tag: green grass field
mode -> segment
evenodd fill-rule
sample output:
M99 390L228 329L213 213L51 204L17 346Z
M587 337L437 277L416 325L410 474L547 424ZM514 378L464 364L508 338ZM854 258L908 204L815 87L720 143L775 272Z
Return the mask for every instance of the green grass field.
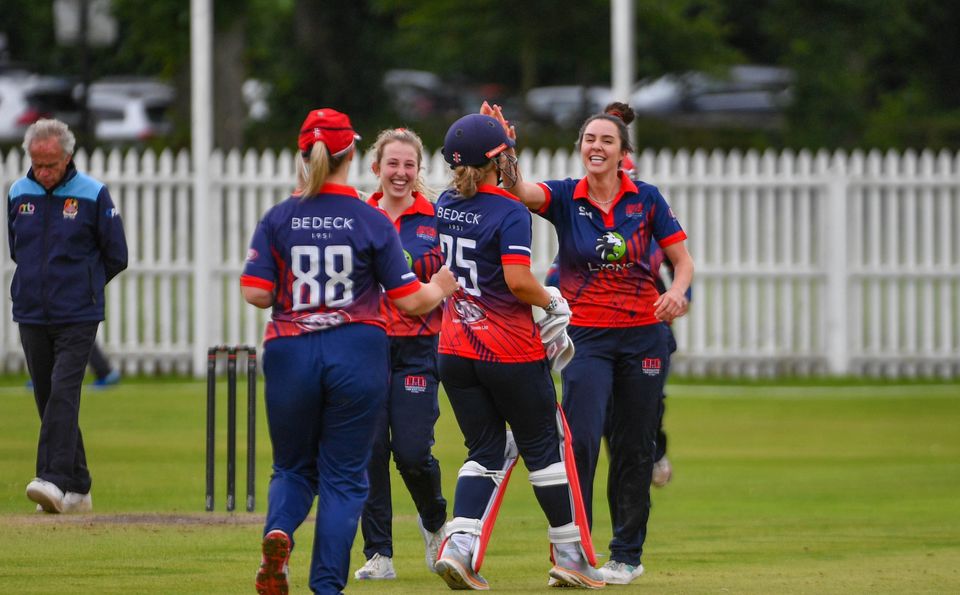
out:
M678 381L671 383L667 419L675 481L656 491L644 558L646 574L633 585L607 587L618 592L706 593L960 593L960 384L815 382L803 381L776 384L719 382L708 384ZM23 387L23 378L0 378L0 591L11 593L252 593L269 473L269 447L261 401L258 429L257 512L227 514L224 510L225 408L221 389L216 513L203 513L205 384L183 379L126 379L118 387L101 391L86 390L80 418L94 480L94 514L81 516L36 515L23 490L33 474L38 421L31 393ZM522 468L515 473L482 572L496 592L507 593L547 591L547 527ZM371 583L349 582L349 592L388 593L447 592L446 584L426 571L413 506L399 479L394 480L396 581ZM445 492L449 501L465 448L444 396L435 452L443 467ZM291 592L306 594L312 518L297 533L298 545L291 562ZM610 531L605 500L597 500L594 537L598 552L605 553ZM241 414L237 498L243 505L245 423ZM359 537L354 547L351 573L363 562Z

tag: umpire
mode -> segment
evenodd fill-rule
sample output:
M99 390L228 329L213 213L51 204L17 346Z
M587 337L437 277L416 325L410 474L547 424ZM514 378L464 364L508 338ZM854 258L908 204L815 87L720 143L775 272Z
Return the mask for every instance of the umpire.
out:
M121 219L105 185L76 169L72 157L76 140L66 124L55 119L41 119L27 128L22 148L30 155L31 169L11 186L8 198L8 239L11 256L16 265L11 287L13 320L17 323L41 421L36 463L36 477L26 487L26 496L47 513L82 512L92 510L91 485L79 423L81 385L100 321L104 320L104 291L106 283L127 267L127 247Z

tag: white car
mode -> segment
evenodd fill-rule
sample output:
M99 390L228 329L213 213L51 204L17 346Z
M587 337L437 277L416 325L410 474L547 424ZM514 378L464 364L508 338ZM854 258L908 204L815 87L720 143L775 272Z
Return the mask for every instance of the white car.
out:
M0 143L20 143L27 127L40 118L58 118L74 128L81 122L81 108L75 97L74 84L65 78L33 74L21 71L0 74Z
M148 79L124 80L101 80L91 84L87 99L87 103L94 126L94 135L98 141L113 144L138 143L169 135L172 130L172 124L168 116L168 111L174 99L174 91L171 86Z

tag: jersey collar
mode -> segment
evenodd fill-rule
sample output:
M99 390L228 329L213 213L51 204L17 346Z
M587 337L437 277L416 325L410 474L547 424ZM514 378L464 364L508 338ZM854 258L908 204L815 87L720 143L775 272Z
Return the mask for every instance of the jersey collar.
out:
M477 191L479 194L480 192L499 195L515 201L521 201L518 197L506 190L494 185L488 184L478 184Z
M638 193L638 190L634 182L624 175L622 171L618 171L617 175L620 181L620 186L614 200L612 201L611 206L616 204L624 194L629 192ZM588 188L588 181L585 176L577 184L574 190L573 199L583 199L589 201Z
M353 186L338 184L327 182L329 183L324 183L317 193L318 194L332 194L352 196L352 197L359 198L357 191Z
M429 216L433 216L435 213L434 205L419 192L413 192L414 201L413 204L400 214L400 218L408 215L419 214ZM367 203L375 207L379 208L379 202L383 196L383 192L375 192L368 198Z

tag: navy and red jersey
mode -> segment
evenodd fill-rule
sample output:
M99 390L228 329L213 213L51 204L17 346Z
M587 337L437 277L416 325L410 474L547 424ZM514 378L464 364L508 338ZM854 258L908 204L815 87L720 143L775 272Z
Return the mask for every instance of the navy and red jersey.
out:
M352 323L363 323L385 328L385 322L380 311L380 285L392 299L409 295L419 290L420 283L407 264L396 230L384 213L362 201L353 187L327 183L315 195L308 197L292 196L268 210L255 229L240 284L276 292L271 321L267 325L264 341L283 336L294 336Z
M442 255L437 236L434 205L421 194L415 191L413 204L393 222L399 236L408 265L421 282L428 283L433 274L442 266ZM389 336L418 336L435 335L440 332L442 311L439 307L422 316L412 316L401 311L385 293L381 297L381 311L386 321L386 328ZM378 208L383 193L378 192L371 195L367 200L368 204Z
M548 181L539 184L545 190L546 202L537 213L553 224L560 240L559 260L560 290L570 304L572 312L571 325L610 328L642 326L661 322L655 317L653 304L659 296L657 283L662 255L651 249L651 241L662 248L681 241L687 237L670 208L656 187L639 181L633 181L618 172L621 184L609 213L605 213L589 201L586 178Z
M518 300L510 291L503 276L503 265L531 265L532 219L530 213L515 196L495 186L482 184L474 197L465 198L454 191L444 192L437 201L437 229L446 264L458 279L461 288L443 304L443 318L438 352L491 362L517 363L541 360L545 355L537 327L533 322L532 307Z

